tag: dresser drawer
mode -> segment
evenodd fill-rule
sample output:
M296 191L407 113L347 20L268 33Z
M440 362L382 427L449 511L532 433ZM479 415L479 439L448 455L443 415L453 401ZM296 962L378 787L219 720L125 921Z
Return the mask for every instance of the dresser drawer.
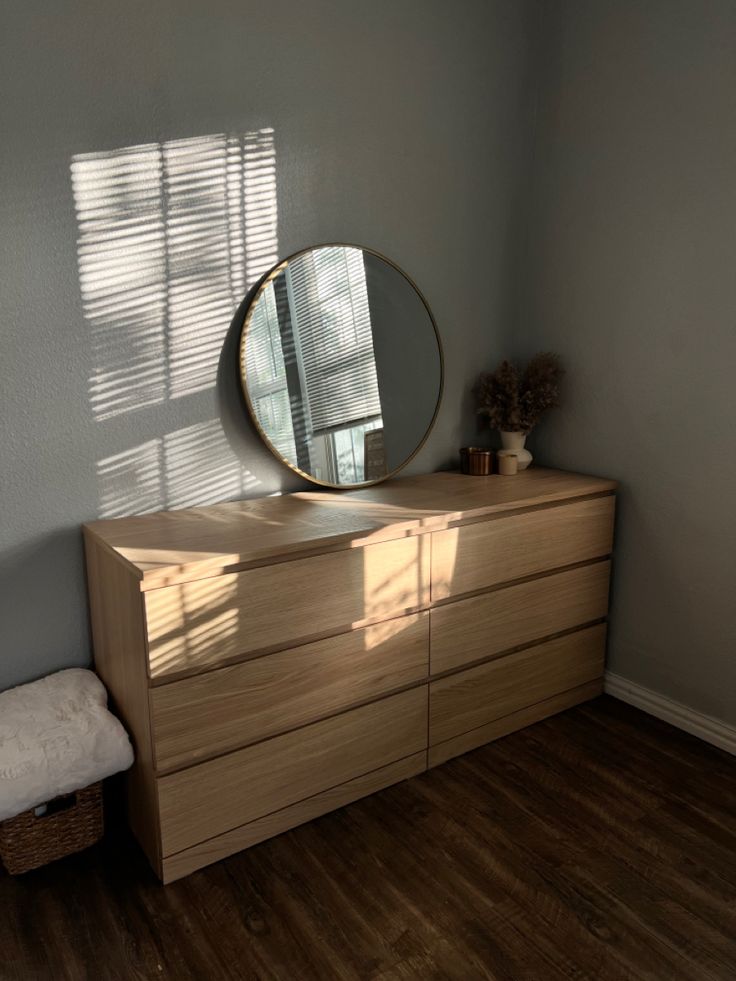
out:
M437 532L432 535L431 589L433 602L527 576L609 554L612 548L614 496L605 496L517 514Z
M606 626L600 624L435 681L430 683L430 746L458 735L596 679L603 674Z
M226 752L332 715L349 707L428 679L429 613L425 612L386 621L355 631L155 687L151 691L151 712L158 770L171 769Z
M395 761L426 749L427 721L427 690L421 686L273 738L219 758L158 779L158 788L163 856L169 855Z
M607 613L610 566L610 561L600 561L592 564L549 575L439 607L431 611L431 643L430 666L432 675L454 670L511 649L605 617Z
M429 545L424 536L404 538L162 588L144 592L150 676L154 678L211 667L250 652L287 647L369 622L390 618L427 604L429 596Z

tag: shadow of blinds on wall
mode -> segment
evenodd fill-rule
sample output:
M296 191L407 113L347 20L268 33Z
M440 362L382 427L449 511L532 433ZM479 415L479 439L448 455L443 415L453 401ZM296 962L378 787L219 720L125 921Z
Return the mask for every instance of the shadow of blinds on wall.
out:
M164 509L209 504L242 496L259 483L230 445L219 418L211 418L212 403L198 394L214 388L224 339L244 294L278 258L275 138L272 128L237 135L213 134L73 155L70 168L78 230L78 268L83 311L90 333L89 403L94 420L106 425L106 455L96 461L100 517L114 517ZM135 411L136 428L115 426L114 419Z
M366 422L381 416L381 410L365 271L362 252L358 249L337 246L314 250L291 261L287 268L287 276L300 352L312 435L318 435Z
M221 347L235 309L249 287L277 260L276 166L273 130L269 128L236 136L216 134L74 155L70 166L78 228L78 261L83 310L90 327L93 364L89 382L89 397L94 418L102 420L209 389L215 386Z

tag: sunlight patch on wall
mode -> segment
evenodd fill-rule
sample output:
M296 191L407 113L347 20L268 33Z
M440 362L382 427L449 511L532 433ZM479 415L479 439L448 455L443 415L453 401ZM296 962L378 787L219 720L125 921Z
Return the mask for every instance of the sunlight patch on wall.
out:
M90 380L90 403L95 417L104 418L160 402L166 397L166 231L161 199L163 176L160 146L151 144L103 154L82 155L73 159L71 170L78 225L78 265L84 315L91 328L94 366Z
M211 420L172 432L101 460L96 464L100 498L99 515L103 519L162 510L204 505L241 497L258 485L258 480L240 464L224 436L219 420Z
M273 130L263 130L246 134L243 143L243 211L245 223L245 254L248 288L252 285L270 268L278 261L276 172Z
M275 148L272 128L237 136L219 134L129 147L106 152L75 155L70 166L78 229L78 265L84 315L91 328L93 364L89 382L89 399L95 419L102 420L214 387L221 347L235 310L248 288L275 262L278 254Z
M215 387L222 346L236 309L249 288L278 260L275 131L266 128L238 136L216 134L75 155L70 165L78 229L78 263L83 312L91 332L90 406L94 418L101 422L200 393ZM136 445L123 447L98 461L99 517L113 517L206 504L240 497L259 483L231 450L218 419L174 430ZM146 419L147 432L156 432L155 416Z

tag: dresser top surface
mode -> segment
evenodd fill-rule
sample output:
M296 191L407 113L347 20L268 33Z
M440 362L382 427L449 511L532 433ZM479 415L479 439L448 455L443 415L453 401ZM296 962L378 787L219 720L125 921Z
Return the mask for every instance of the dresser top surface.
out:
M439 530L454 524L517 509L558 502L583 496L612 492L617 486L612 480L535 467L512 477L477 477L445 472L395 479L368 488L344 492L312 491L92 522L84 526L85 532L119 557L141 581L142 590L218 574L244 566L386 540L406 535Z

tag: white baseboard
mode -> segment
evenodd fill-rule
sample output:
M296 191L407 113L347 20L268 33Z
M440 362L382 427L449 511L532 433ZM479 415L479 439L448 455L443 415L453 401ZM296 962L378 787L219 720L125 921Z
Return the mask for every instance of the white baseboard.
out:
M701 713L620 676L607 671L604 676L604 691L609 694L732 754L736 755L736 727Z

